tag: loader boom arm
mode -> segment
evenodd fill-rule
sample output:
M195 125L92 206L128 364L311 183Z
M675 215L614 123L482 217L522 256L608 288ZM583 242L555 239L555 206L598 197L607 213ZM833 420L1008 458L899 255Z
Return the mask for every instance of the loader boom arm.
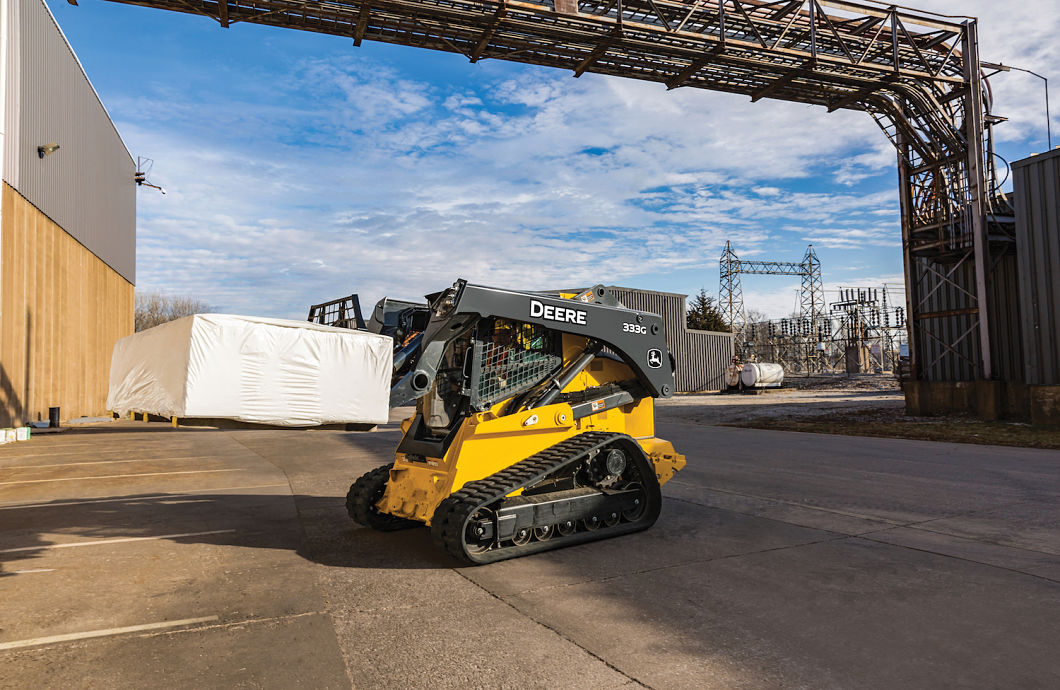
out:
M583 337L601 343L626 363L651 397L670 397L674 390L673 370L667 349L663 322L659 315L623 308L601 285L573 300L549 294L508 290L476 285L461 280L431 300L431 318L420 343L420 352L415 368L396 382L391 391L391 407L406 404L427 394L435 378L447 344L470 329L482 318L497 317L541 326L555 331Z

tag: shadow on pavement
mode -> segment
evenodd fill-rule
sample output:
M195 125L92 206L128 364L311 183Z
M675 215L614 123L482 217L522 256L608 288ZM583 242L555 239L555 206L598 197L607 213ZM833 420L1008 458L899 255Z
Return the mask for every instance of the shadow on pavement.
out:
M11 563L39 557L57 544L116 539L162 538L175 543L205 543L255 549L286 549L314 562L334 567L383 569L418 569L449 568L455 565L432 545L428 531L423 527L386 535L355 524L348 516L341 498L282 494L145 494L115 498L102 498L75 504L62 500L25 507L9 506L0 509L0 577L14 575ZM33 568L23 562L18 569Z

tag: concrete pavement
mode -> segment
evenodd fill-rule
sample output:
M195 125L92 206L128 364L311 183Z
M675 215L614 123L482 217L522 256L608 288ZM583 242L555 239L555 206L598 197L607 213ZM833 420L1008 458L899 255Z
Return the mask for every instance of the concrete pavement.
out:
M388 460L399 433L392 425L374 433L170 430L161 425L119 423L0 448L0 687L112 686L363 687L1056 687L1060 682L1055 650L1060 630L1060 452L723 428L672 421L660 410L660 433L689 456L689 466L663 489L667 500L657 526L643 533L483 567L458 569L432 546L425 529L382 535L353 525L344 514L343 495L353 477Z

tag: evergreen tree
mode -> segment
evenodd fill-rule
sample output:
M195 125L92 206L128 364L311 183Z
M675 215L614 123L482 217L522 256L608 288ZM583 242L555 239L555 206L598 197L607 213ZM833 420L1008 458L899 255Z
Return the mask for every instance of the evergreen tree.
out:
M718 303L714 297L707 294L704 288L692 298L687 314L687 325L688 329L729 332L731 327L726 321Z

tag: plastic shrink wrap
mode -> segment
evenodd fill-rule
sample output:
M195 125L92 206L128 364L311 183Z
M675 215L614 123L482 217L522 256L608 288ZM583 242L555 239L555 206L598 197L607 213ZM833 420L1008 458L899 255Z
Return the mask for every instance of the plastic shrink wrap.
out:
M387 422L392 361L392 339L387 336L296 321L232 315L208 314L185 317L118 340L112 353L107 408L123 416L131 412L155 414L163 417L225 419L279 426L308 426L342 423L378 424Z

